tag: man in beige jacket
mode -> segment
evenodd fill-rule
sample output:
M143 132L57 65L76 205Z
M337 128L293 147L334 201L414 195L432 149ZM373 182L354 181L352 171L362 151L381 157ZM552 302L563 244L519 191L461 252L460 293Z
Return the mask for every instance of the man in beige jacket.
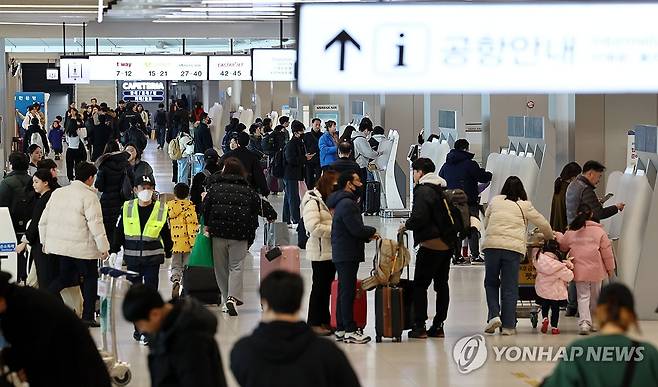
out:
M82 320L89 327L99 327L94 317L98 274L98 259L105 259L108 255L109 245L104 226L100 202L96 192L92 187L97 170L93 163L81 162L75 168L75 180L70 185L54 191L44 211L39 224L39 230L44 252L59 261L59 276L49 285L49 291L59 296L61 290L76 283L79 277L83 276L83 307Z

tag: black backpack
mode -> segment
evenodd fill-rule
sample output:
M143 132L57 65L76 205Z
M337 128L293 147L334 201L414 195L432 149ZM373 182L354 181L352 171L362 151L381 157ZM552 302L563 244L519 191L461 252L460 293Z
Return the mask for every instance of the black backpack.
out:
M25 232L27 223L31 220L36 200L36 195L31 184L27 184L13 191L15 192L9 209L15 233L21 233Z
M468 203L468 197L462 189L453 189L449 190L444 190L444 194L448 200L458 211L459 216L462 221L461 228L459 231L460 235L465 236L468 234L471 226L470 219L470 211Z
M434 189L437 194L439 204L436 208L434 218L440 234L441 240L445 242L450 248L455 248L461 245L461 240L465 235L464 230L465 230L461 214L458 208L455 207L443 188L437 186L432 184L425 184L430 188Z

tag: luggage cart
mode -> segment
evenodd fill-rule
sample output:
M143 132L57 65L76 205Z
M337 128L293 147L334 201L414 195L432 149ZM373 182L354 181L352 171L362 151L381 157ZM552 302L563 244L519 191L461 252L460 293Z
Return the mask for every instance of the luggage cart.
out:
M101 342L101 347L99 351L103 360L107 367L113 385L118 386L125 386L130 383L132 376L130 364L119 360L116 335L116 312L114 302L118 300L118 292L127 290L131 283L124 277L137 275L137 273L122 270L107 266L100 267L101 276L98 281L98 294L100 298Z
M533 262L537 254L539 248L543 247L543 243L538 240L533 240L531 236L528 242L525 257L520 263L519 278L518 299L516 307L516 318L529 318L533 328L536 328L538 324L540 307L536 302L537 296L535 289L535 285L536 271L534 267Z

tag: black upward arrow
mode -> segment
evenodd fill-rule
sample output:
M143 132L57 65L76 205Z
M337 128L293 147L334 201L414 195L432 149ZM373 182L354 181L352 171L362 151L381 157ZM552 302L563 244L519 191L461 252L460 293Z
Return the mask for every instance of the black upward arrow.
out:
M345 47L347 42L351 42L359 51L361 46L343 29L339 34L330 41L325 47L325 51L329 49L334 43L339 42L340 44L340 65L339 70L344 72L345 64Z

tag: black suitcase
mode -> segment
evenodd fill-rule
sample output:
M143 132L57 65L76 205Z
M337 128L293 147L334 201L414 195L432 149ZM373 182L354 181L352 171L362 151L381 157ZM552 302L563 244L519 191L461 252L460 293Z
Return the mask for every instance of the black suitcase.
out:
M187 266L184 271L183 278L183 295L192 297L204 304L213 305L221 305L221 293L217 285L214 268L200 267L193 267Z
M378 215L380 211L381 203L380 205L381 197L381 183L376 181L368 181L365 185L365 202L364 211L366 215Z
M402 337L402 333L404 329L405 317L404 319L405 312L404 297L405 289L395 286L379 286L375 292L375 319L376 341L378 343L382 342L382 337L392 338L394 342L400 342Z

